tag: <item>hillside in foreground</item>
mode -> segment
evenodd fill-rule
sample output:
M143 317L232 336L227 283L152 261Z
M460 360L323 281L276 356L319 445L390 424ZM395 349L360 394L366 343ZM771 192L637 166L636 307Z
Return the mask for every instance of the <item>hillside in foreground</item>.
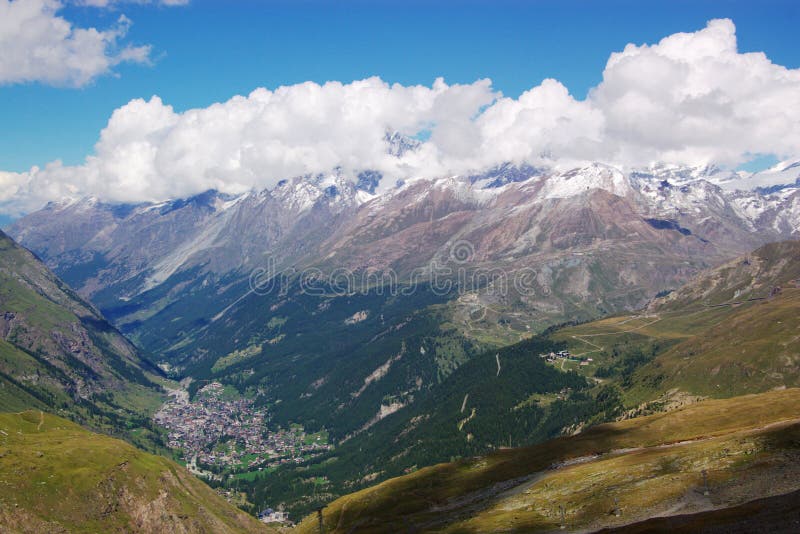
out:
M800 388L727 399L703 401L671 412L597 426L575 436L561 438L528 448L501 450L487 456L432 466L334 501L324 512L326 532L383 532L413 529L418 532L544 532L561 529L594 531L604 527L625 525L660 515L666 516L716 510L741 505L758 497L781 495L800 489ZM309 517L298 527L300 532L315 532L315 518Z
M782 495L757 499L735 507L698 513L667 517L660 517L621 527L601 530L601 534L641 534L657 532L669 532L673 534L750 534L763 532L773 534L794 534L800 530L800 491Z
M272 532L266 526L232 506L183 468L162 457L143 452L120 440L89 432L62 418L32 410L23 413L0 413L0 531L34 533L71 532L231 533L246 532Z

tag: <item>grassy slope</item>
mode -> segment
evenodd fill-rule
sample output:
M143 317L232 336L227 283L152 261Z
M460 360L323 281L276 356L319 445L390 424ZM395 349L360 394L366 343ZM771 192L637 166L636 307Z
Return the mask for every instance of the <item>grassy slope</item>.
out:
M667 392L681 392L704 397L726 397L766 391L774 388L800 386L800 337L797 333L800 328L800 288L788 287L772 298L735 305L711 307L697 305L681 310L658 310L639 315L615 317L562 330L553 335L556 340L566 342L572 352L595 358L594 365L578 370L592 376L602 368L620 370L631 353L646 354L626 377L622 371L602 377L620 383L626 391L625 399L630 407L658 398Z
M204 484L172 461L140 451L123 441L89 432L64 419L37 411L0 414L0 530L7 532L262 532L270 531L254 519L231 506Z
M778 387L791 387L800 385L800 289L787 289L779 296L771 300L750 303L730 310L700 334L691 337L660 354L654 362L638 371L634 377L638 389L652 389L651 383L663 390L676 388L703 396L724 397L769 390Z
M574 437L560 438L534 447L499 451L487 457L434 466L337 500L326 509L325 519L328 532L345 532L357 525L359 532L382 532L399 528L461 532L516 531L546 531L558 527L561 521L559 506L565 506L565 521L569 528L595 528L634 521L658 512L675 513L741 504L754 494L769 495L798 489L796 461L800 456L800 389L791 389L729 399L703 401L672 412L598 426ZM707 469L712 492L708 497L695 490L702 486L701 470ZM314 532L314 518L307 519L300 527L300 532ZM622 510L620 518L611 513L616 505Z

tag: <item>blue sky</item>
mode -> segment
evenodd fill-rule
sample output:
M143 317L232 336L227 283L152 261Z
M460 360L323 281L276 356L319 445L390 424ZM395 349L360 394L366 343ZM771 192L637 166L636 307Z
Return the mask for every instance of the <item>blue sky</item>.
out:
M610 52L621 50L627 43L653 43L672 33L702 29L708 19L726 17L735 21L740 51L764 51L773 62L792 68L800 67L800 50L795 41L800 15L799 2L693 1L644 2L640 1L417 2L224 1L194 0L188 6L171 8L123 3L114 10L69 6L59 13L77 26L108 27L123 13L134 22L125 42L153 45L153 66L123 65L114 69L119 76L104 76L81 88L60 88L34 83L0 86L0 170L19 171L59 158L67 164L78 164L89 153L112 112L133 98L157 95L177 110L207 106L261 86L270 88L304 81L353 80L376 75L389 82L429 85L440 75L449 83L468 83L480 78L491 78L494 88L512 97L550 77L560 80L576 98L583 99L588 89L598 83Z

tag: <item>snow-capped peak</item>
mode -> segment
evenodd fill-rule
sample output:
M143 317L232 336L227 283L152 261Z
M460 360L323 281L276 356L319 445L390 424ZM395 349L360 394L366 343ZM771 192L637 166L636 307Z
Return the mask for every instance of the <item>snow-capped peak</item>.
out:
M587 166L556 173L543 178L544 184L541 192L545 198L566 198L579 195L591 190L602 189L619 196L627 196L632 190L628 179L618 168L599 163L594 163Z
M389 132L387 131L384 138L387 144L387 153L398 158L402 158L406 153L415 151L420 147L422 143L416 139L412 138L397 131Z
M713 164L706 164L690 166L670 164L658 162L645 167L633 169L630 173L631 179L637 182L666 182L672 186L680 186L703 180L717 185L740 178L740 174L734 171L727 171Z
M52 209L59 210L59 211L68 209L79 210L89 210L101 203L98 198L94 196L66 196L57 201L53 201L48 203L47 207Z
M764 194L768 194L789 188L800 188L800 160L787 160L779 163L771 168L744 176L742 176L737 180L733 180L727 183L720 184L723 188L730 191L737 190L751 191L758 190Z
M306 212L320 202L324 202L335 211L344 207L365 202L374 196L368 191L357 190L355 185L341 173L339 169L335 169L333 172L301 176L279 182L277 186L270 191L271 195L288 208L298 213Z

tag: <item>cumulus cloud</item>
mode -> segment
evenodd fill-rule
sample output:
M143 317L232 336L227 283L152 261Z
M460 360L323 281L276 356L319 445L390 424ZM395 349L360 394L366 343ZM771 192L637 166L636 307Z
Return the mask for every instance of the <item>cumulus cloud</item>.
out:
M149 45L141 46L121 45L120 41L126 36L131 24L130 20L122 14L113 26L104 30L74 27L69 21L57 15L63 4L56 0L0 0L0 85L30 82L39 82L61 86L83 86L99 76L110 73L114 67L122 63L148 63L151 50Z
M611 55L604 72L603 82L590 93L589 101L605 115L607 136L618 160L629 161L660 159L679 162L709 161L732 165L742 162L747 154L768 153L785 156L798 154L800 147L800 71L773 64L763 53L738 53L734 22L724 19L710 21L705 29L694 33L680 33L665 38L653 46L628 45L622 52Z
M272 186L282 178L341 167L346 170L375 169L399 176L423 166L437 157L424 150L404 161L388 154L387 130L411 135L438 119L449 126L449 121L466 122L495 97L488 80L468 85L449 85L438 79L431 87L390 85L376 77L347 84L332 82L321 85L311 82L269 90L261 88L246 96L237 96L226 102L178 113L156 96L147 100L137 99L116 110L101 133L93 154L81 166L69 167L58 162L7 177L6 182L16 178L18 189L30 195L23 204L34 205L48 199L75 195L77 191L85 191L104 199L116 201L145 201L188 195L212 188L232 192Z
M114 111L91 156L80 166L62 166L58 161L26 172L0 174L0 201L19 210L32 209L51 199L88 193L110 201L158 200L189 195L211 188L233 193L272 186L282 178L342 168L344 173L373 168L392 178L466 173L510 161L562 166L584 161L600 161L626 167L645 165L658 161L683 164L715 163L734 167L754 154L774 154L781 159L800 155L800 71L773 64L763 53L738 53L734 25L730 20L713 20L701 31L671 35L652 45L631 45L609 57L601 83L583 101L574 98L563 84L550 78L516 98L503 97L486 79L465 85L449 85L439 78L430 86L390 85L376 77L350 83L306 83L269 90L263 88L212 106L178 113L156 96L146 100L135 100ZM430 134L417 150L396 157L390 154L385 133L397 131L411 137Z

